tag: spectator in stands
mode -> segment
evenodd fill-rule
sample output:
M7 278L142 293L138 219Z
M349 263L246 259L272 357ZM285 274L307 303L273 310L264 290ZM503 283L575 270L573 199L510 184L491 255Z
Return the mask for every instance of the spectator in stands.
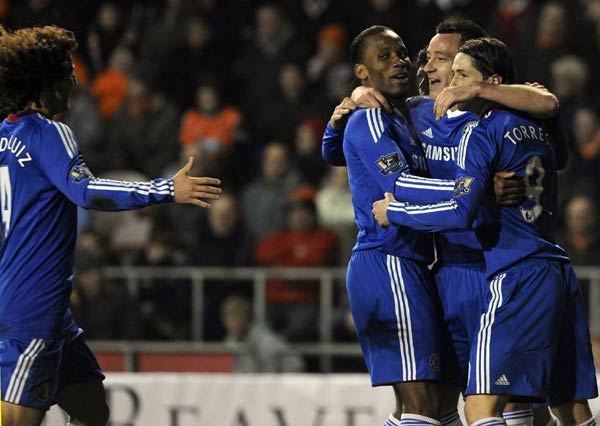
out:
M587 194L574 195L568 202L566 208L566 232L561 245L565 248L571 259L574 264L583 265L592 265L597 264L600 257L600 230L598 220L599 211L597 199Z
M218 201L218 203L213 203L207 215L207 225L202 228L207 230L200 236L193 239L192 249L188 251L191 264L201 266L224 267L234 267L247 266L251 260L251 247L248 235L242 223L237 198L230 192L226 191ZM205 284L204 322L205 326L204 335L207 340L222 340L224 331L219 322L219 308L225 297L234 293L251 295L252 287L250 282L232 279L215 281L207 280Z
M261 175L246 186L242 193L242 210L244 217L244 221L253 242L258 241L274 230L282 228L284 224L284 206L288 196L291 191L301 186L301 180L297 171L290 166L287 149L281 143L272 142L263 149L261 167Z
M534 81L549 87L548 70L553 61L568 53L571 46L568 13L565 5L558 1L548 1L542 7L538 16L536 30L530 37L522 38L515 52L517 61L520 65L518 69L526 81Z
M570 147L569 161L565 170L559 174L559 181L560 187L559 198L563 207L571 197L580 193L585 189L589 189L592 193L596 193L600 182L600 121L597 113L593 108L586 106L575 109L573 124L566 129L570 129L573 142Z
M243 139L243 132L241 127L242 115L236 107L222 105L219 88L213 83L199 85L196 91L196 102L194 107L187 110L182 118L179 137L184 157L193 156L196 160L195 164L200 174L213 174L221 176L229 171L231 164L227 160L233 149L235 142Z
M346 33L344 27L339 24L328 24L323 27L319 33L317 49L315 55L310 58L307 64L307 78L309 82L317 88L319 92L325 94L328 102L335 104L347 94L353 79L352 67L347 61Z
M561 116L561 120L567 129L572 127L574 115L576 109L589 103L590 97L587 89L587 85L589 77L589 67L580 57L573 55L567 55L559 58L551 64L551 83L550 88L560 100Z
M80 264L77 270L77 277L72 295L72 306L73 316L81 327L85 327L87 337L91 339L104 340L127 340L144 338L144 323L140 315L138 303L128 294L126 286L105 279L96 264Z
M286 204L286 226L271 233L258 243L255 250L256 261L262 266L281 267L307 267L330 266L334 264L337 258L337 237L333 232L319 225L314 201L315 193L312 188L304 187L296 190L291 193ZM318 300L319 288L316 282L308 280L273 279L267 282L267 300L269 308L269 316L275 329L281 330L286 337L293 341L317 339L316 319L318 314Z
M226 298L221 306L221 320L226 331L226 335L224 341L226 345L235 351L234 372L239 373L269 373L300 372L304 371L304 360L289 347L283 338L271 331L266 325L253 322L252 307L248 299L238 295L233 295Z
M218 82L220 77L226 78L228 68L224 66L224 53L218 50L213 38L213 30L201 17L191 16L183 21L184 34L181 42L168 52L166 59L157 66L156 81L162 92L169 96L171 101L175 103L181 108L187 108L194 104L194 94L199 83L204 79L213 79ZM227 79L222 82L226 83Z
M336 264L342 266L347 264L356 239L356 235L358 231L355 221L351 195L349 188L347 169L344 167L330 167L323 186L317 193L316 198L316 204L319 221L322 225L327 227L332 230L337 234L339 243L338 258Z
M114 1L102 1L97 12L96 19L89 30L86 42L89 55L88 59L94 73L99 73L107 67L110 56L117 46L121 43L126 24L126 17L124 11L118 3Z
M138 76L129 78L129 88L125 103L113 121L109 133L109 145L108 149L113 157L112 163L114 168L131 169L152 176L161 176L166 166L177 160L179 156L178 134L180 118L180 112L171 102L142 77Z
M294 151L293 162L295 169L299 171L303 180L311 186L316 188L320 186L326 170L326 164L323 162L321 152L321 140L327 123L318 119L306 119L299 124L296 128L296 133L294 143Z
M91 94L96 100L102 118L106 121L112 120L117 112L125 102L128 91L128 84L129 76L134 66L134 58L131 52L125 47L118 47L111 53L109 66L100 72L94 80L91 87Z
M277 112L272 107L272 100L277 98L279 93L278 80L278 75L283 64L290 63L303 63L308 55L306 47L302 38L295 35L294 29L287 20L282 9L273 3L260 5L255 14L255 30L252 41L242 51L240 59L236 66L242 97L245 102L244 113L251 129L258 140L264 141L279 135L272 133L274 122L281 126L277 121L278 116L272 115Z

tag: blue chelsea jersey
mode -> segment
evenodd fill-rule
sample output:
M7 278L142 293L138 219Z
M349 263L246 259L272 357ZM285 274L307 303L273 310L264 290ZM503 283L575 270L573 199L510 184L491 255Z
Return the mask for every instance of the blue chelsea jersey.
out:
M2 214L2 241L0 247L0 337L15 336L43 338L59 334L73 325L68 307L73 277L73 258L77 226L77 206L102 210L117 210L141 208L152 204L173 201L174 189L172 180L159 179L149 182L123 182L95 178L86 165L74 136L68 126L46 118L40 114L31 113L20 116L11 115L0 124L0 206Z
M492 276L526 258L541 258L568 261L566 254L562 248L555 243L551 235L552 224L556 210L557 194L556 161L554 146L546 129L536 121L508 111L494 110L485 115L477 124L469 127L463 136L456 155L457 175L453 198L444 202L427 205L413 205L405 203L392 203L388 209L388 216L392 222L417 229L433 231L469 227L475 219L474 229L484 251L488 275ZM499 207L495 203L486 201L486 194L493 182L494 173L500 170L511 170L526 181L526 197L519 207Z
M354 250L376 249L389 254L422 262L431 262L433 257L432 235L405 227L393 227L383 228L379 227L371 212L373 202L382 198L385 192L394 192L398 177L403 173L408 171L417 176L427 176L427 168L419 142L408 123L399 112L391 113L379 109L359 109L352 113L345 130L343 142L343 156L348 167L349 181L356 220L359 230Z
M440 120L436 120L433 109L435 101L424 97L414 97L407 101L413 126L421 142L431 176L440 179L454 180L456 176L456 156L462 135L477 121L477 117L470 112L461 111L449 112ZM462 230L446 230L439 232L436 236L436 245L438 258L442 264L458 264L483 263L484 259L480 243L471 228ZM418 204L428 203L432 201L427 198L425 191L422 198ZM452 193L448 193L449 198Z

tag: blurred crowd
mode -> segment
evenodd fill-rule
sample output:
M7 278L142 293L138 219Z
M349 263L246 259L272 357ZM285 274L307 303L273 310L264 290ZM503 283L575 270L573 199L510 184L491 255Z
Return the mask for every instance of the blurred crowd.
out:
M332 110L354 85L348 54L350 40L367 25L384 24L398 31L413 55L427 44L438 22L453 14L473 19L511 48L520 81L535 81L548 87L561 101L560 117L570 144L570 166L561 174L560 205L556 236L577 264L598 265L600 261L600 232L598 210L600 179L600 81L592 77L600 74L600 0L289 0L266 2L247 0L86 0L71 2L56 0L0 0L0 20L9 28L52 23L75 31L80 44L75 60L77 83L69 112L60 118L72 128L87 161L96 176L136 181L171 176L190 155L196 158L193 174L222 178L225 194L208 210L179 205L119 213L80 212L76 284L73 301L76 317L92 339L189 339L189 284L178 282L145 282L134 296L101 275L102 265L181 266L344 266L347 260L356 234L345 168L328 168L321 159L321 137ZM267 300L273 327L289 341L309 341L316 338L318 289L315 283L272 280L267 284ZM224 301L233 294L240 300L251 296L250 286L227 282L207 287L204 336L211 340L222 340L229 333L223 319ZM354 339L344 300L343 282L335 299L340 307L336 336L343 340Z

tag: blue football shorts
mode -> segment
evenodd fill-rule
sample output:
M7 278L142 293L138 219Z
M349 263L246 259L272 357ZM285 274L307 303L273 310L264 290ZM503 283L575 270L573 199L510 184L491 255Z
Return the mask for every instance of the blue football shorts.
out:
M57 395L61 388L72 384L105 379L96 359L87 345L81 329L71 334L60 338L51 339L31 338L9 338L0 340L0 365L1 399L8 402L44 411L56 402Z
M489 284L484 305L484 311L480 317L476 336L472 344L467 388L465 394L510 394L515 401L541 402L546 400L549 388L551 372L557 349L562 316L567 299L568 285L563 273L563 265L557 261L542 259L529 259L518 264L495 276Z
M442 368L441 383L445 385L459 387L462 391L466 388L470 355L472 343L476 335L479 322L488 288L488 284L484 263L474 263L470 264L446 264L441 266L435 276L435 280L440 301L443 321L441 329L441 364Z
M439 346L439 321L437 297L430 272L425 265L374 250L355 251L350 258L347 274L347 288L350 306L364 358L374 386L387 385L402 382L430 380L439 380L440 369Z
M571 264L562 264L563 274L567 283L567 292L565 308L561 315L559 337L556 356L553 364L548 398L547 403L553 406L557 406L569 402L595 398L598 394L594 364L587 316L587 312L580 288L579 283Z

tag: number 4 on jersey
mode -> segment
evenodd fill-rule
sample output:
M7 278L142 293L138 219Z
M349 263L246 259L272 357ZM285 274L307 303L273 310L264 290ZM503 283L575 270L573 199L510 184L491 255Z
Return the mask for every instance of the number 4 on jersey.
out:
M12 206L12 195L10 178L9 173L8 166L0 166L0 200L1 216L4 229L4 233L3 237L5 238L8 234L10 223L11 214Z

